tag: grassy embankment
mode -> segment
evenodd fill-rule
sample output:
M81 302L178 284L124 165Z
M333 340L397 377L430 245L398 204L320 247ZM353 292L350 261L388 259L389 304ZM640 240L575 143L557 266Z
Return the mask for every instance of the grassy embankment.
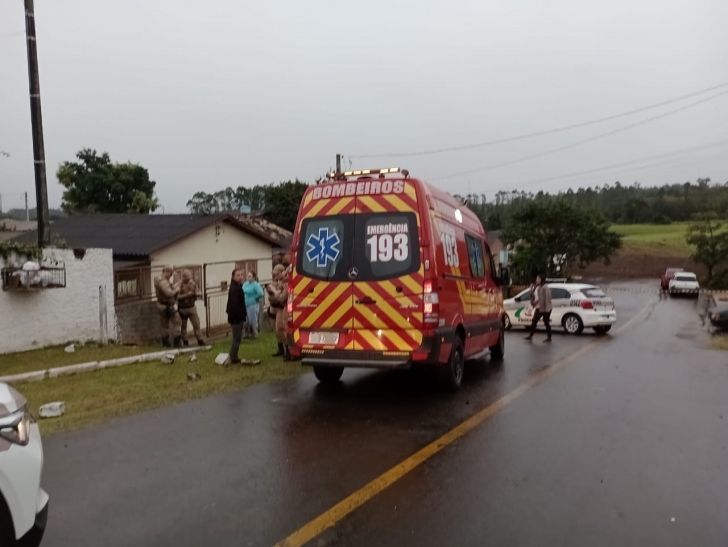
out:
M286 363L280 358L270 357L276 346L274 335L266 332L255 341L244 341L240 353L241 357L252 360L261 359L261 366L232 365L225 367L213 364L218 353L227 352L229 348L229 338L214 343L211 351L197 353L197 361L189 362L190 355L179 355L173 364L164 364L159 361L125 366L64 377L13 385L28 399L32 411L37 414L39 405L55 401L65 401L66 411L62 417L40 420L41 431L45 434L80 428L110 419L216 393L237 389L259 383L289 378L308 371L298 363ZM80 348L75 354L65 354L62 347L2 356L0 373L7 374L70 364L143 353L137 348L126 348L122 346L112 346L105 348ZM187 374L194 372L201 376L201 380L193 381L187 380ZM161 348L141 348L146 351L155 351Z

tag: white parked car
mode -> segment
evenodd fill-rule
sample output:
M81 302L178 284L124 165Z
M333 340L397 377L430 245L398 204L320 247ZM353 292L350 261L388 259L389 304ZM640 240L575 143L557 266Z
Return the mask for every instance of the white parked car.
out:
M43 465L43 451L38 427L31 418L28 412L26 399L9 385L0 383L0 546L38 546L44 534L47 517L49 497L40 485Z
M669 282L669 291L670 295L679 294L699 295L700 287L695 273L687 272L680 272L675 274L673 278Z
M552 299L551 325L555 328L562 327L568 334L579 334L586 328L592 328L596 333L603 334L608 332L616 321L616 312L612 298L608 297L598 286L586 284L564 283L548 283ZM530 289L526 289L513 298L504 301L504 306L506 313L506 330L515 327L529 327L532 321L534 311L530 302Z

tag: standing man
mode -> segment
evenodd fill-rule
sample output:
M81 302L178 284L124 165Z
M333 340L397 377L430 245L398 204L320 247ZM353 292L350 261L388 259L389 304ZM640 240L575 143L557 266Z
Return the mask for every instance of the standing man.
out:
M245 299L242 286L244 277L244 271L237 268L233 270L230 284L226 311L228 318L228 322L231 326L232 332L232 342L229 354L232 365L241 363L238 353L242 338L243 328L247 317L245 303Z
M286 267L281 264L277 264L273 269L272 276L273 281L267 287L271 309L275 312L276 316L275 321L275 331L278 344L278 351L272 356L284 356L288 359L288 353L285 336L287 292L288 279Z
M162 345L165 347L170 347L170 331L174 340L174 347L181 347L181 320L175 306L180 288L174 288L170 281L173 274L173 268L169 266L164 266L161 276L155 280L155 290L157 301L157 305L160 315L160 323L162 331Z
M189 320L192 325L195 336L199 347L204 345L200 328L200 321L196 306L196 301L199 295L199 291L197 285L193 279L190 270L186 269L182 273L182 279L179 284L178 305L179 315L181 319L181 337L184 347L189 345L187 337L187 324Z
M552 340L552 335L550 323L550 317L552 310L552 301L549 287L541 276L537 276L536 281L536 285L532 290L531 296L531 301L534 308L534 314L529 335L524 339L531 341L535 332L539 320L542 319L546 328L547 338L543 341L549 344Z

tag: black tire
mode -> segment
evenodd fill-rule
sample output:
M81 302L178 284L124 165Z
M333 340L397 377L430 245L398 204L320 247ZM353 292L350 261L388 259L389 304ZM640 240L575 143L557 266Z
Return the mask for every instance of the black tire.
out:
M322 383L335 383L339 381L344 371L344 367L313 366L314 372L317 379Z
M16 545L14 527L9 510L2 495L0 495L0 546L12 546Z
M562 325L564 329L568 334L572 334L577 335L582 333L584 328L583 322L579 316L573 313L571 314L567 314L562 320Z
M507 331L511 330L512 326L509 316L506 312L504 315L504 329Z
M504 327L499 332L499 337L498 341L495 345L490 347L491 361L499 361L503 360L505 353L505 338Z
M608 325L604 326L598 326L593 328L596 334L601 335L605 334L611 330L611 325Z
M461 387L464 374L464 367L465 363L464 354L464 346L462 338L456 334L452 347L449 359L444 371L444 383L450 391L456 391Z

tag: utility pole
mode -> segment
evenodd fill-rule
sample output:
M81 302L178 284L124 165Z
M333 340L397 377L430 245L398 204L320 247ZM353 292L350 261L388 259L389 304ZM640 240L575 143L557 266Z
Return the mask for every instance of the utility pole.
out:
M28 194L26 191L24 194L25 202L26 222L28 222L30 221L28 204Z
M341 154L337 154L336 157L336 173L338 176L341 172Z
M33 143L38 233L38 247L44 247L50 243L49 215L48 204L45 159L43 135L41 105L37 56L36 33L34 14L34 0L24 0L29 81L32 133Z
M0 215L2 212L2 194L0 194Z

